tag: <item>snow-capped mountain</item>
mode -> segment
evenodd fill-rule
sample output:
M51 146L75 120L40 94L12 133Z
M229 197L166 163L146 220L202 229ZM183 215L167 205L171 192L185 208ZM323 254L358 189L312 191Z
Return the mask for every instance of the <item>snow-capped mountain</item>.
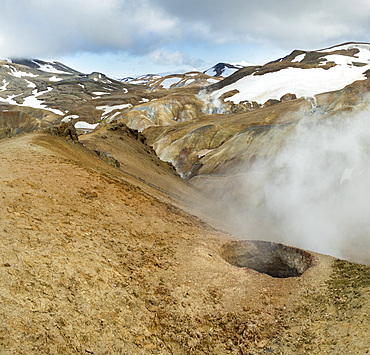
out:
M203 72L204 73L210 76L217 77L227 77L234 73L240 69L241 69L248 65L247 63L243 62L239 64L240 63L229 64L231 63L224 63L222 62L217 64Z
M271 99L278 100L287 93L293 94L297 97L311 97L320 93L342 89L347 85L357 80L363 80L370 74L370 43L348 43L316 51L295 50L287 56L261 66L243 68L221 82L214 85L210 88L213 97L218 98L228 96L225 100L237 103L244 101L256 102L262 104Z
M348 43L316 51L296 50L284 57L263 65L250 65L244 62L231 64L220 63L205 72L190 72L181 74L159 75L151 74L118 80L111 79L101 73L84 74L57 62L47 62L40 60L17 59L0 61L0 105L3 110L18 110L24 106L27 113L50 121L81 122L77 126L96 127L99 122L109 122L125 118L132 127L141 131L152 125L173 124L213 114L243 112L262 107L265 103L272 104L301 97L311 97L324 92L339 90L357 80L363 80L370 75L370 43Z
M126 77L118 80L124 83L127 83L139 85L147 85L151 83L151 82L159 79L163 77L162 76L157 74L143 74L145 75L141 75L138 77Z
M82 74L82 73L59 62L53 61L54 62L49 62L36 59L20 59L15 58L8 60L8 62L25 66L26 67L38 70L45 72L56 74Z
M2 108L7 110L22 107L27 107L38 110L42 110L41 116L49 115L55 119L68 114L79 106L83 105L91 100L97 100L103 97L114 93L119 94L126 94L130 89L131 86L109 78L103 74L95 72L90 74L84 74L57 62L47 62L39 60L17 59L10 60L0 60L0 104ZM89 110L85 108L78 114L72 114L74 118L83 116L90 119L95 120L94 114ZM135 92L143 91L138 87L134 86Z
M143 75L136 78L127 77L129 78L120 79L121 82L139 85L145 85L151 88L152 90L178 88L191 86L194 87L204 87L219 82L222 78L216 78L207 74L201 72L194 71L181 74L170 74L162 76L163 75L149 74Z

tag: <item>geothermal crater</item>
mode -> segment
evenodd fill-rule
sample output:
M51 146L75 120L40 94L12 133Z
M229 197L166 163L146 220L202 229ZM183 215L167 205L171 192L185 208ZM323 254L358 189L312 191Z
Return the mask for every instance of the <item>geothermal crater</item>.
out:
M222 248L221 255L226 261L235 266L253 269L261 273L265 273L273 277L279 278L298 277L302 275L307 269L311 267L313 259L313 255L306 251L278 243L262 241L243 240L245 241L235 241L227 243Z

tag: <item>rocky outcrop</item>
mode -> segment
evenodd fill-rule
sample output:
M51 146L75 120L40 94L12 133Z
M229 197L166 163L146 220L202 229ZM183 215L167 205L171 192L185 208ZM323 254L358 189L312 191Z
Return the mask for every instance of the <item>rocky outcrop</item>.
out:
M196 95L184 94L172 94L148 103L140 104L120 115L115 116L114 120L125 124L131 128L140 131L152 126L168 126L183 122L192 121L202 116L205 116L205 112L209 107L206 102Z
M281 102L294 100L297 99L296 95L294 94L288 93L284 95L280 98L280 100Z
M46 132L48 132L54 135L62 137L70 141L78 142L78 136L75 128L73 124L69 123L61 123L61 124L53 126L53 127L47 129Z
M117 168L120 168L120 162L111 155L110 153L97 150L94 150L94 153L101 159L111 165Z

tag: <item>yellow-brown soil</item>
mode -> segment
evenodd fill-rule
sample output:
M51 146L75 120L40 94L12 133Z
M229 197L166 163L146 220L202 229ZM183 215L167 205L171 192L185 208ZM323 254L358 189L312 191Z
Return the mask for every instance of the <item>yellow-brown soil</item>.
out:
M365 354L369 348L369 268L316 254L313 266L300 277L279 279L253 270L232 266L219 255L222 245L233 237L217 230L176 207L182 204L171 191L180 194L183 188L181 180L169 177L170 172L164 173L169 185L160 189L145 182L145 173L138 179L103 162L79 144L71 143L50 135L39 133L3 140L0 146L0 354L267 354ZM133 153L132 162L141 158Z

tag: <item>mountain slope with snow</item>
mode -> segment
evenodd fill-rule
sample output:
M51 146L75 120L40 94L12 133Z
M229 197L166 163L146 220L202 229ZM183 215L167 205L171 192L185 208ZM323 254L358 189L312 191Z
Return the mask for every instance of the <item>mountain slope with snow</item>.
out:
M218 98L227 95L226 101L231 101L237 104L243 101L253 101L262 104L271 99L279 100L284 95L288 93L294 94L298 97L312 97L320 93L342 89L347 85L357 80L363 80L370 74L370 44L364 43L348 43L343 45L317 51L294 51L288 56L262 66L250 67L242 69L220 83L209 87L213 97Z
M151 88L151 90L166 89L176 89L186 87L203 87L211 85L219 82L223 78L217 78L207 73L193 71L181 74L169 74L164 76L151 74L143 75L136 78L126 78L119 80L126 83L140 85L145 85Z
M40 70L44 72L47 72L57 74L82 74L82 73L59 62L53 61L54 62L49 62L36 59L31 60L29 59L12 59L8 61L15 64L17 64L22 65L30 68Z
M145 87L122 83L108 77L101 73L94 72L90 74L81 73L58 62L48 62L40 60L17 59L0 60L0 112L9 111L25 112L32 117L45 119L49 122L57 122L62 119L65 123L70 120L86 122L82 126L86 127L97 122L102 119L102 112L95 107L106 105L108 96L113 105L134 103L138 103L143 98L142 94L148 91Z

